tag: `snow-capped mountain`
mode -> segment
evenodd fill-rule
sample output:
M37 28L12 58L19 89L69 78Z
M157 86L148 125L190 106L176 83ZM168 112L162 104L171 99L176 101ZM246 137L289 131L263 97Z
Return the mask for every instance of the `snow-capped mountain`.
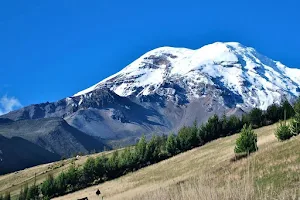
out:
M68 124L89 135L120 142L124 144L132 143L143 134L149 135L175 132L184 125L191 125L196 118L199 123L205 122L212 114L240 115L254 107L265 109L272 103L280 103L284 98L293 101L300 93L300 70L295 68L289 68L279 62L269 59L250 47L246 47L238 43L232 42L225 43L217 42L195 50L183 48L163 47L153 50L145 54L119 72L107 78L93 86L70 97L51 103L43 103L29 106L2 116L14 120L34 119L58 117L64 119Z
M119 72L109 77L93 86L74 95L79 96L90 92L96 89L106 87L123 97L135 96L139 97L155 94L173 99L176 89L171 87L166 87L166 84L174 83L177 84L186 91L187 100L202 98L207 94L209 88L215 88L220 89L222 99L217 100L230 107L239 107L245 110L254 107L259 107L265 110L271 103L279 103L284 97L290 99L299 96L300 92L300 69L289 68L279 62L270 59L257 52L254 48L246 47L241 44L234 42L229 42L225 43L217 42L195 50L183 48L164 47L153 50L145 54Z

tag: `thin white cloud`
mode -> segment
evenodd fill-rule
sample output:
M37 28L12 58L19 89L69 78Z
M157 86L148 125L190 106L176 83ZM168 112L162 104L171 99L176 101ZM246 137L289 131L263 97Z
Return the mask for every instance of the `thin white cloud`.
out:
M22 107L22 105L17 98L13 97L9 97L6 95L4 95L0 100L0 115L5 114L9 112L14 110L15 109Z

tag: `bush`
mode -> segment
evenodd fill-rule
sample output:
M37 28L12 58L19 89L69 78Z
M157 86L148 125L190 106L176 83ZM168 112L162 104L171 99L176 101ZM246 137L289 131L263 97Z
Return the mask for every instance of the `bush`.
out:
M249 125L250 126L244 125L242 129L239 137L236 141L236 146L234 150L236 154L242 153L246 153L249 154L253 152L257 151L258 147L257 146L257 136L252 129L252 127L253 126Z
M275 132L275 136L276 136L278 140L282 141L285 140L290 139L293 135L291 131L290 126L285 123L287 122L280 122L280 123Z

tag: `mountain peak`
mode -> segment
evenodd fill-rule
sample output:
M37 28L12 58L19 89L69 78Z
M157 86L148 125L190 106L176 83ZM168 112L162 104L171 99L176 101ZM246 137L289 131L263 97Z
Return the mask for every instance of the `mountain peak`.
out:
M173 88L164 88L165 83L170 82L175 83L185 90L186 94L189 99L200 98L206 93L205 85L210 85L224 93L232 95L240 99L235 106L248 107L259 107L265 110L268 105L275 103L279 103L284 96L295 97L299 95L300 91L300 70L289 68L280 63L260 54L253 48L245 46L237 42L217 42L203 46L195 50L185 48L165 47L161 47L148 52L142 56L119 72L109 77L89 88L74 95L77 96L90 92L98 88L106 87L121 96L142 96L158 93L168 94Z

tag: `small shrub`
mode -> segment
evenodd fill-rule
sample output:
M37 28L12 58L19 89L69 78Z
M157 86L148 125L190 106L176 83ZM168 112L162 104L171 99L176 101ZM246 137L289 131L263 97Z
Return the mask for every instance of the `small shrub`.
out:
M275 132L275 136L276 136L278 140L282 141L290 139L293 135L293 133L291 131L290 126L285 123L287 122L280 122L280 123Z
M245 124L242 129L239 137L236 141L236 146L234 150L236 154L245 153L249 154L253 152L257 151L257 136L252 129L252 126L250 125L248 126Z

